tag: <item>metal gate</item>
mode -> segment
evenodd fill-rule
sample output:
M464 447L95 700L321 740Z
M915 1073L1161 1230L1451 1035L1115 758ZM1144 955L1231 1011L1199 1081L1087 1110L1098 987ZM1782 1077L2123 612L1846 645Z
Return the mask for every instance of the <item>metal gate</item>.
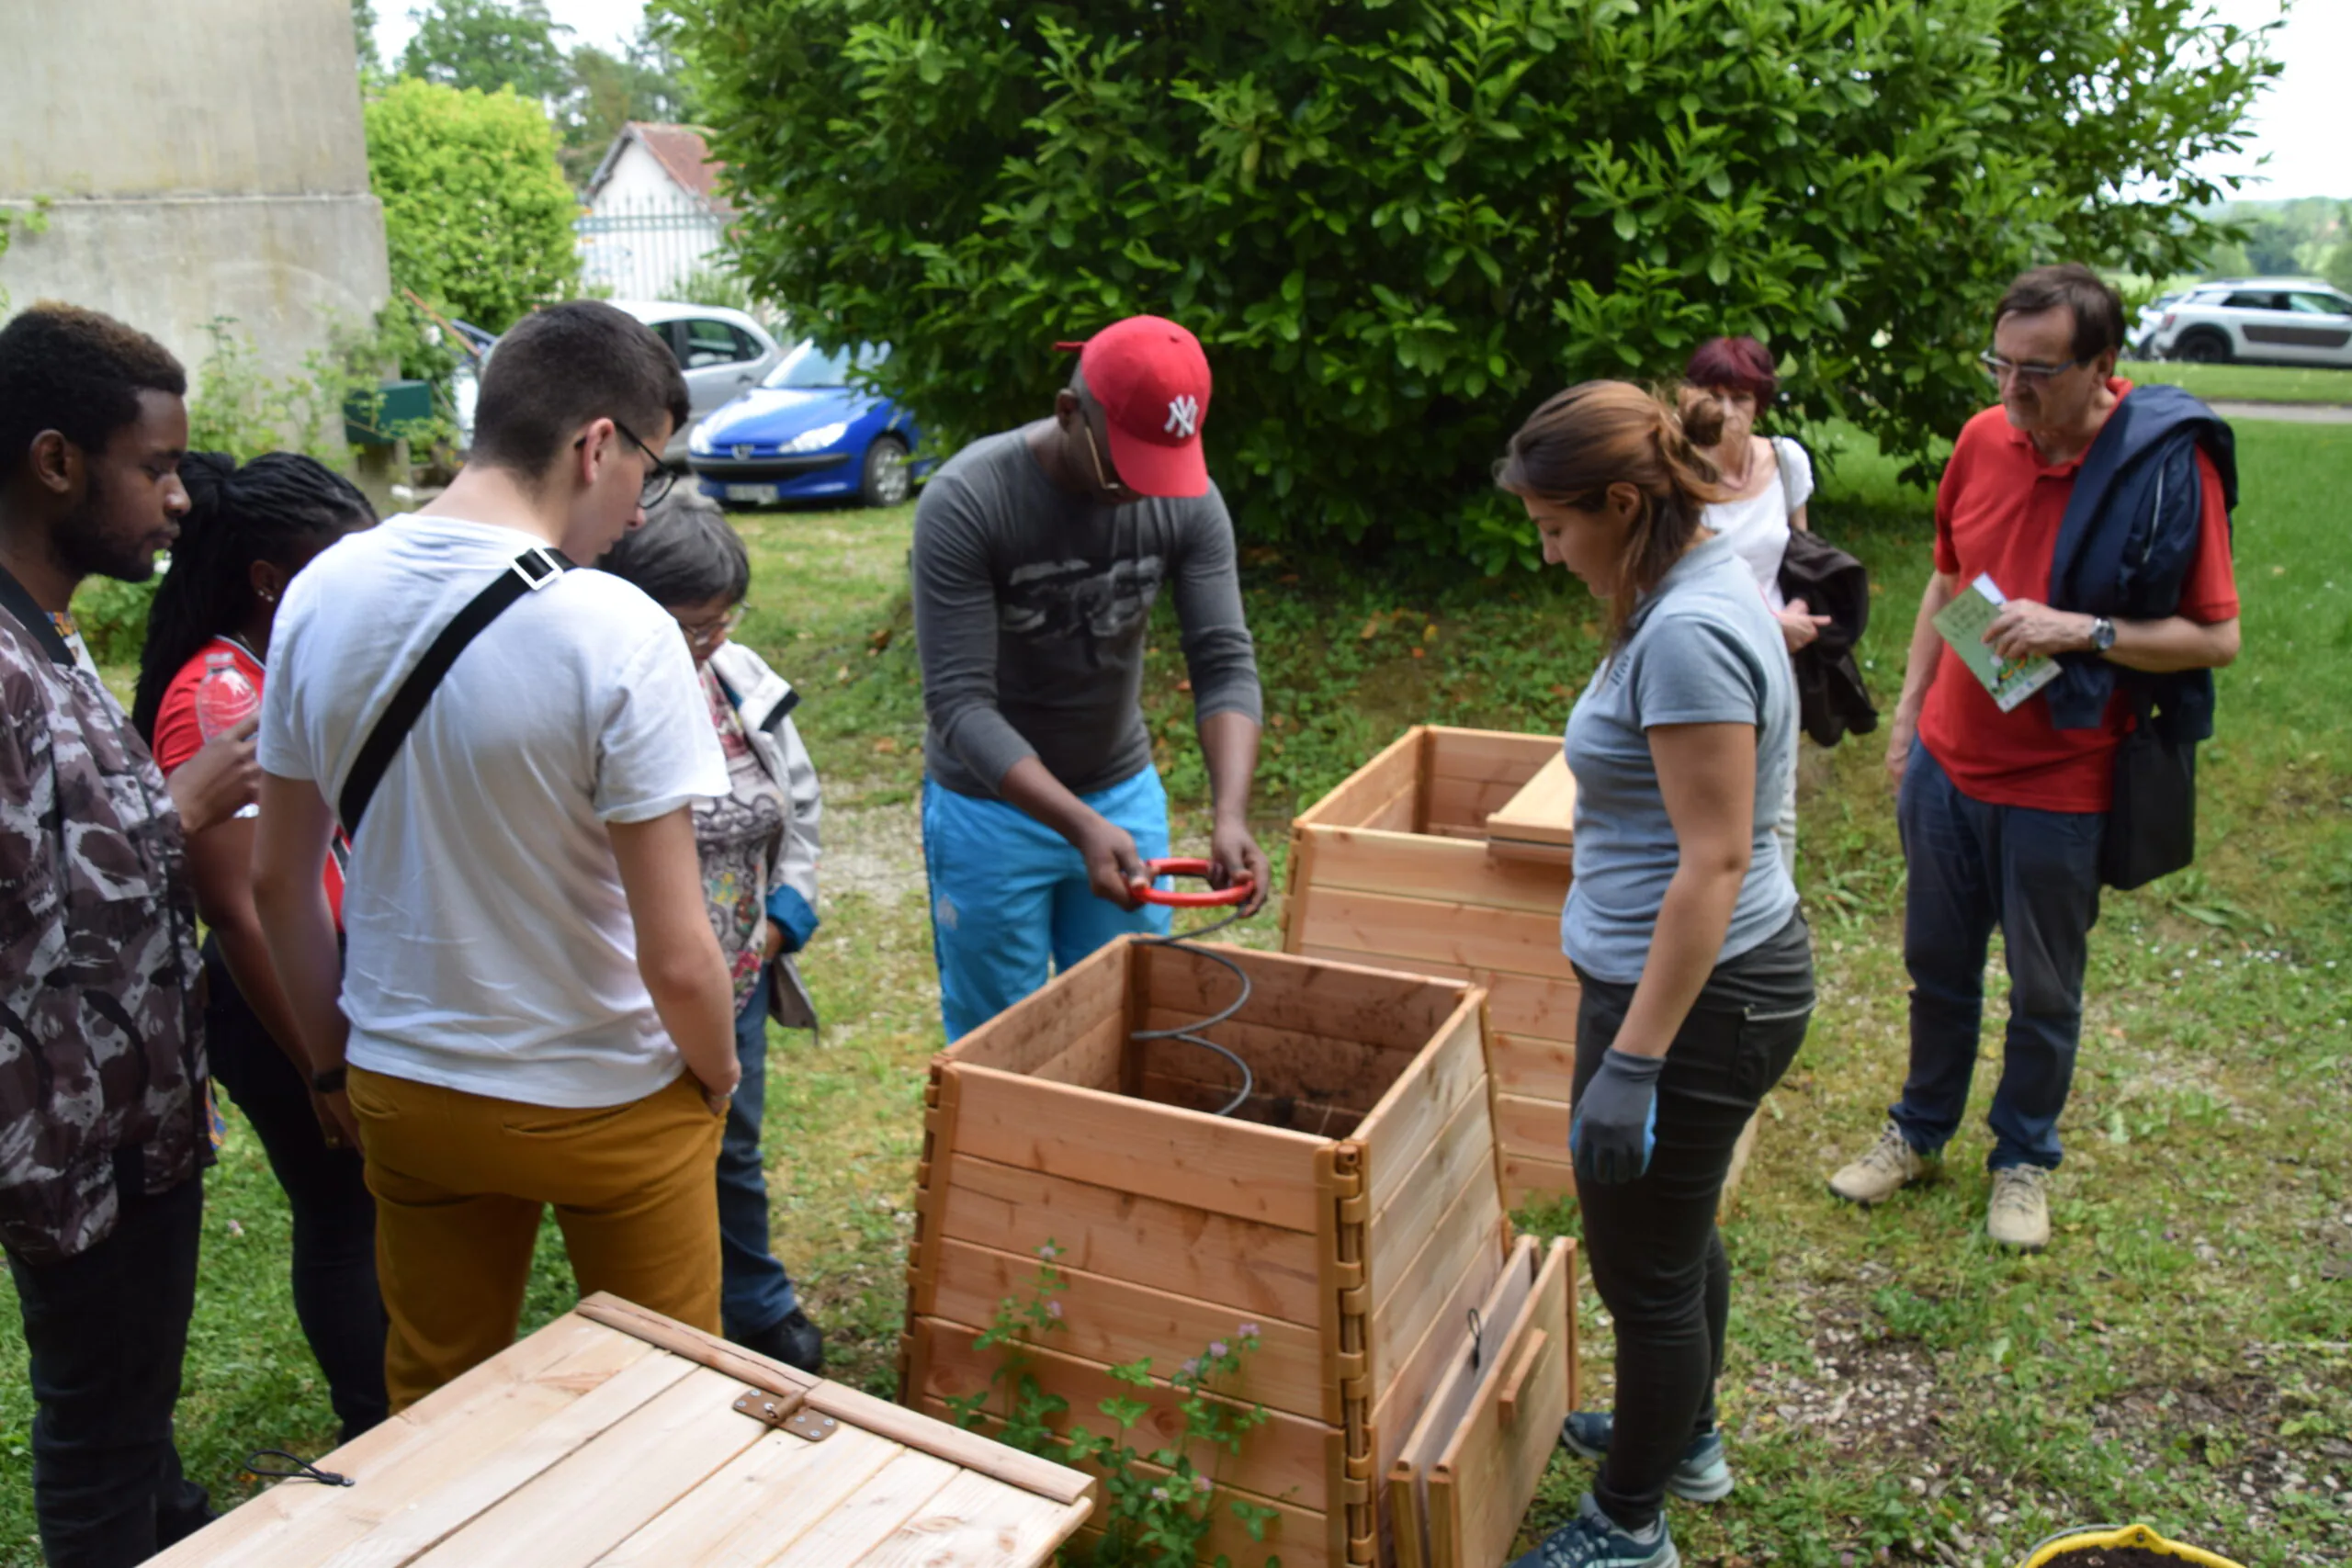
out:
M623 299L658 299L673 297L688 275L715 264L724 238L727 218L696 201L683 197L674 200L655 197L616 198L601 202L574 220L583 284Z

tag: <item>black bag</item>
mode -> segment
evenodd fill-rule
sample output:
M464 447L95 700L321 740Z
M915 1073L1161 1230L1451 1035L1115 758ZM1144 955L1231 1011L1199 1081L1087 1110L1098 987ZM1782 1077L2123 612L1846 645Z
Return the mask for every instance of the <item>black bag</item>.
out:
M353 838L379 784L433 694L458 655L494 619L525 594L537 592L576 567L560 549L535 546L515 558L447 625L398 690L359 750L340 793L337 813L346 838Z
M2103 829L2098 874L2104 886L2128 891L2191 864L2195 852L2195 742L2165 739L2161 726L2151 722L2149 699L2143 694L2136 703L2137 724L2119 746L2115 764L2112 800Z

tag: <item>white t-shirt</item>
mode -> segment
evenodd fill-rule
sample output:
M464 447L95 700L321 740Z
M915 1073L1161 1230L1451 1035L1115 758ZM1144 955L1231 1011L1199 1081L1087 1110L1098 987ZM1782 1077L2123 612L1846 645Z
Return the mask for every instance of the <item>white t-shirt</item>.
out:
M635 932L605 824L646 821L728 789L727 767L675 621L634 586L600 571L574 571L518 600L481 633L451 667L379 782L352 848L343 911L347 944L341 1005L352 1026L347 1059L370 1071L492 1097L567 1109L624 1104L661 1089L684 1069L638 972ZM539 541L511 528L406 514L338 542L293 579L274 623L258 746L261 766L278 776L316 781L332 804L366 733L440 630L514 557Z
M1705 507L1702 521L1718 536L1729 542L1735 554L1753 575L1770 608L1777 612L1786 607L1777 579L1791 533L1790 516L1806 502L1815 487L1809 457L1796 442L1774 437L1770 444L1777 459L1774 479L1753 496Z

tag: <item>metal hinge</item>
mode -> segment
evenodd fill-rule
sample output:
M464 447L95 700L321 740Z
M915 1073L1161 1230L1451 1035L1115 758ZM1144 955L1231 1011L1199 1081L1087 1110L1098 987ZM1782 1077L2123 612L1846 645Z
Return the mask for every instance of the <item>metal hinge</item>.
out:
M786 1430L810 1442L822 1442L841 1428L836 1419L805 1408L805 1393L779 1393L761 1388L749 1388L733 1402L732 1408L775 1429Z

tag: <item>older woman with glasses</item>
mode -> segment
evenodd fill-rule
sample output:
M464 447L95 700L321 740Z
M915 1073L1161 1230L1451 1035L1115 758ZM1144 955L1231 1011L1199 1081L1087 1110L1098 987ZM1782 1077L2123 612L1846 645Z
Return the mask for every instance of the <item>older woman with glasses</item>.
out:
M712 502L684 491L650 508L647 522L596 563L601 569L637 585L676 620L694 657L710 716L728 761L730 793L695 807L694 818L709 914L734 978L741 1079L732 1098L718 1168L722 1253L722 1317L729 1338L812 1373L821 1369L822 1337L797 1304L793 1282L771 1251L766 1190L761 1155L767 1022L814 1029L817 1016L792 959L814 933L820 795L817 774L789 717L798 694L753 651L728 640L741 617L750 576L747 549Z

